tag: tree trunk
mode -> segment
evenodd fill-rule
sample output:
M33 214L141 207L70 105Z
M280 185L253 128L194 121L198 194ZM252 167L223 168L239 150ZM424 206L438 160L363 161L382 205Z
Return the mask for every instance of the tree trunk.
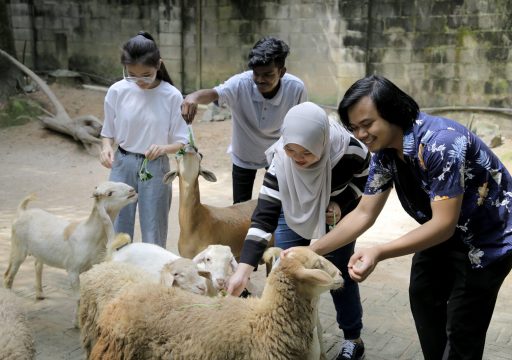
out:
M4 51L0 49L0 54L9 60L19 69L31 78L48 97L54 107L56 114L50 114L47 116L40 116L39 118L47 128L72 136L76 140L81 142L89 153L94 155L98 155L101 145L100 134L102 127L101 121L93 115L87 115L78 117L71 119L63 106L44 80L38 76L26 66L22 64Z

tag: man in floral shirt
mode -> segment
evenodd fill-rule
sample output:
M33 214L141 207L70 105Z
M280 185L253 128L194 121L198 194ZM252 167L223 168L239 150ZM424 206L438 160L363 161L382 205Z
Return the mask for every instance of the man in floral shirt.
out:
M324 254L353 241L373 224L383 207L393 186L404 208L421 226L388 243L356 250L349 263L349 274L355 281L363 281L381 260L413 253L409 293L412 312L425 359L482 359L486 334L500 287L512 267L512 177L494 153L476 135L455 121L421 113L416 102L387 79L379 76L371 76L359 80L347 91L338 109L342 121L373 154L365 192L358 206L338 223L336 228L311 245L317 253Z

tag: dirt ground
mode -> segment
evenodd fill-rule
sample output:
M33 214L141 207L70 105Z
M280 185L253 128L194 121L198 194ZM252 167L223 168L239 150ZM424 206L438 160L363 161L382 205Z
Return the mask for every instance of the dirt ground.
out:
M81 145L70 138L42 128L39 121L35 120L24 125L0 130L0 235L0 273L4 272L7 265L11 222L15 215L17 205L27 194L36 193L39 198L30 205L40 207L71 220L80 220L88 216L92 205L91 195L95 186L108 178L109 170L101 166L97 157L87 153ZM199 115L193 125L197 146L204 156L202 165L216 174L218 182L210 183L200 179L202 201L211 205L223 206L231 204L231 165L229 156L226 152L231 133L231 121L201 122ZM417 226L401 208L396 197L392 196L374 227L358 240L358 246L366 246L392 239ZM50 86L71 116L90 114L102 119L104 92L76 88L54 84ZM365 283L366 289L380 289L385 282L385 287L403 291L407 288L410 256L384 261ZM174 183L167 248L175 252L179 229L177 221L178 185ZM512 141L505 136L504 144L495 150L512 170ZM20 283L15 280L14 285L19 294L27 296L33 292L33 282ZM511 321L512 312L500 298L496 308ZM406 313L394 313L393 318L402 320L410 329L411 321ZM509 275L502 290L510 297L512 293L512 279ZM21 270L30 273L33 280L33 263L30 258L22 266ZM263 175L259 172L254 192L255 197ZM134 241L140 241L140 233L137 226ZM66 278L62 276L58 286L65 286ZM45 99L44 94L33 94L34 98ZM43 283L47 284L53 280L43 276ZM175 166L173 158L171 167Z

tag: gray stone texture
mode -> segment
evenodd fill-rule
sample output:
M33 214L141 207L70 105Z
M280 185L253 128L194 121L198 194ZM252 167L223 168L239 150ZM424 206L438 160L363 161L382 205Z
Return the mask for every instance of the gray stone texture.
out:
M289 43L291 50L287 65L288 71L302 78L309 90L310 99L322 104L336 105L350 85L360 77L375 73L386 76L409 92L422 106L467 105L512 107L512 49L512 3L508 0L410 0L301 0L261 1L217 0L119 1L99 2L91 0L36 0L28 3L22 0L10 0L9 6L17 53L20 58L24 48L28 66L41 70L68 66L73 70L88 72L112 79L119 78L119 46L141 29L151 32L162 48L162 57L178 88L184 93L216 85L235 73L246 69L248 51L259 38L268 35L278 36ZM67 50L56 55L56 48ZM56 41L67 42L57 48Z

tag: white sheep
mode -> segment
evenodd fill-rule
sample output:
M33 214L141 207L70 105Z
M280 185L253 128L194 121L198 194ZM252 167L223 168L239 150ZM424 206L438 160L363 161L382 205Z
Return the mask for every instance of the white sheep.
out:
M33 338L24 310L20 307L20 299L17 299L16 295L5 289L0 288L0 359L7 360L29 360L35 358L35 350Z
M99 337L91 353L91 359L185 359L189 360L200 359L220 360L233 359L263 360L268 359L307 359L314 336L315 320L315 308L320 294L326 291L340 288L343 282L340 272L332 263L305 247L292 249L282 256L279 263L268 277L261 299L253 298L244 299L235 297L211 298L196 296L175 288L165 288L161 286L135 286L125 290L107 305L98 320ZM142 312L141 303L147 304Z
M85 272L80 275L80 303L78 316L82 345L88 356L97 336L96 321L104 306L116 296L122 290L136 284L145 284L154 283L155 279L153 275L134 265L122 262L109 262L107 261L93 266L91 269Z
M229 247L222 245L210 245L194 257L191 261L197 264L197 270L199 275L206 278L207 294L210 296L216 296L220 290L224 289L228 278L232 272L236 269L237 263ZM112 250L108 251L107 259L114 261L120 261L134 264L144 269L150 273L156 278L160 276L161 269L166 264L183 258L157 245L146 243L132 243L125 246L116 243L115 248L121 247L117 250ZM192 279L188 278L188 282L192 283Z
M96 265L88 271L81 274L79 319L82 345L88 355L96 338L96 320L105 305L121 291L135 284L159 283L168 287L175 286L196 294L207 295L208 285L205 281L210 279L210 272L199 270L197 264L190 259L179 257L156 245L140 243L129 244L131 240L129 235L122 233L116 235L115 239L107 250L106 262Z
M197 266L190 259L179 258L162 266L158 280L153 275L137 265L125 262L108 261L96 265L86 272L81 274L79 318L79 324L81 335L81 344L88 355L97 336L96 322L99 315L106 304L117 296L120 292L137 284L154 284L159 283L167 287L175 286L191 292L204 295L207 287L204 283L191 286L197 276Z
M170 171L164 177L164 182L169 184L179 175L179 219L180 231L178 243L178 251L181 256L192 258L209 245L218 244L229 246L236 258L239 258L245 237L250 226L252 214L256 206L257 199L225 207L215 207L201 203L198 179L199 174L209 181L213 182L218 181L212 171L201 168L201 156L195 147L187 145L180 154L176 156L177 170Z
M132 264L144 270L153 278L153 282L157 283L162 280L163 273L166 276L169 286L176 286L188 291L203 295L206 295L208 288L207 281L211 280L211 272L207 269L200 269L197 264L193 260L181 257L157 245L148 243L132 243L129 234L120 233L116 235L114 242L107 249L106 261L122 262Z
M211 283L214 289L214 293L225 289L229 276L235 271L238 264L229 246L221 245L208 245L208 247L195 256L193 260L202 269L209 272L211 277ZM212 295L211 290L209 295Z
M29 254L35 258L36 278L36 299L43 299L42 282L42 274L43 264L59 268L66 269L74 295L78 298L79 286L79 274L91 268L91 266L103 260L108 242L113 241L114 233L112 222L124 206L137 200L137 194L131 186L118 182L103 182L95 188L93 193L94 203L92 210L88 218L79 222L72 222L40 209L27 209L27 205L33 196L25 197L18 207L17 218L12 225L11 238L11 248L8 267L4 275L4 287L11 288L16 274L21 264Z

